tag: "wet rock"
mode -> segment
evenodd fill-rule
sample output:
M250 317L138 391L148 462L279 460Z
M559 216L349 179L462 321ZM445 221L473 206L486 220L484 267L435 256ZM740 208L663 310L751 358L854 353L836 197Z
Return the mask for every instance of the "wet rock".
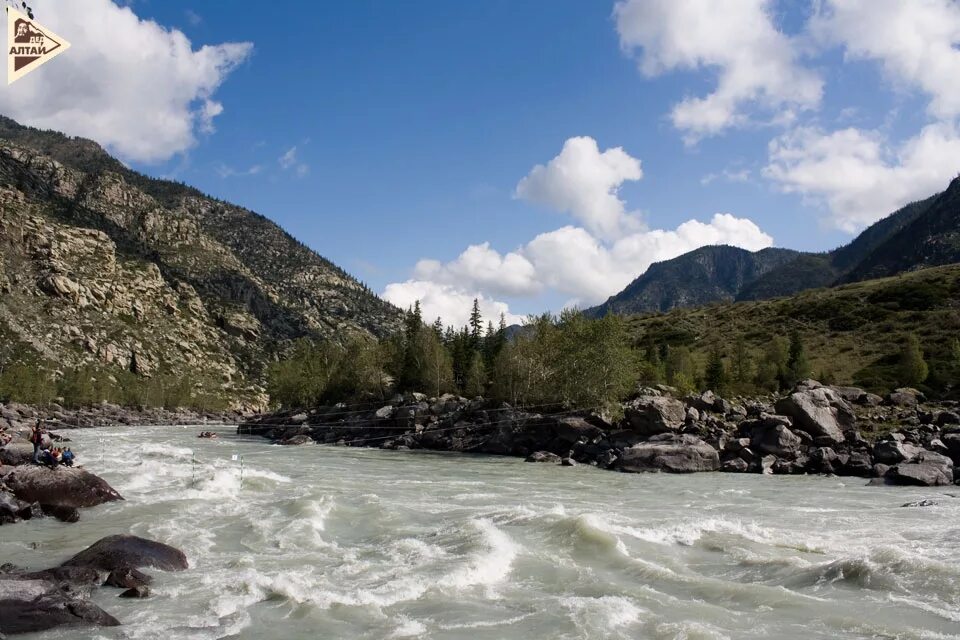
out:
M570 467L577 466L577 462L573 459L569 457L566 457L561 460L561 465L564 466Z
M795 427L808 433L815 438L825 438L834 443L844 442L844 430L852 428L855 422L855 416L849 404L838 394L830 388L822 387L813 388L798 386L798 390L776 402L776 411L792 418Z
M38 579L18 579L0 575L0 633L9 635L42 631L62 627L99 626L119 626L119 621L95 605L62 588L55 582Z
M747 472L749 464L740 457L736 457L724 461L721 466L720 470L724 472L740 473Z
M952 485L954 480L953 463L951 459L943 455L927 451L923 451L909 462L902 463L890 469L886 476L893 484L902 485L937 486L943 486Z
M914 501L906 503L900 506L903 508L930 507L939 505L939 502L929 499L924 499L922 500Z
M188 562L183 552L169 545L135 536L122 534L105 537L65 562L61 566L77 566L90 567L104 571L126 568L152 567L167 571L180 571L188 568Z
M0 468L0 479L20 500L39 503L47 506L81 508L94 506L108 502L123 500L122 496L101 478L82 469L61 467L54 469L32 465L15 467L10 469Z
M145 574L134 568L128 567L123 567L110 572L103 584L105 586L128 589L151 584L153 580L152 576Z
M827 447L819 447L814 449L810 452L808 465L810 469L818 473L831 474L836 474L842 466L842 462L839 455L831 448Z
M542 451L538 451L531 454L526 458L526 462L540 463L561 464L561 457L558 455L550 452Z
M77 508L68 506L52 505L43 504L41 508L44 514L48 516L53 517L62 522L71 523L79 522L80 514Z
M300 434L291 437L287 439L280 441L281 446L282 445L298 446L301 445L311 444L315 441L308 435L304 434Z
M146 586L138 586L129 589L121 593L118 597L125 598L136 598L141 599L149 597L151 594L150 589Z
M56 567L39 571L19 574L22 579L35 580L46 580L60 583L64 582L76 585L93 585L98 583L100 579L100 573L95 569L88 567Z
M681 435L638 444L624 450L615 467L619 470L629 472L640 472L661 471L673 473L687 473L709 471L715 471L720 468L719 454L713 447L698 438L688 435Z
M630 428L642 435L648 436L677 431L683 426L686 416L686 407L681 401L665 396L642 396L628 403L625 409L625 419Z
M860 451L850 453L847 461L838 472L839 475L849 476L870 477L873 473L873 466L871 458L867 452Z

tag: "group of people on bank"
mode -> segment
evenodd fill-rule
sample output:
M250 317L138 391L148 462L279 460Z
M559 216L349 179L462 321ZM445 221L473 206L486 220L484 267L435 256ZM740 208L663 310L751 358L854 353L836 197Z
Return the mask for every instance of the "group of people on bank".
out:
M61 465L72 467L76 457L70 448L53 447L52 440L45 438L46 433L39 419L31 430L30 441L33 445L33 463L47 466L51 468L56 468Z

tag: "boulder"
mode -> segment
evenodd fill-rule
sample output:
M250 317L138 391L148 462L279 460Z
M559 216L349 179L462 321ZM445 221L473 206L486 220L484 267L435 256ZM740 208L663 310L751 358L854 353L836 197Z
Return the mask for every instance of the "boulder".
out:
M826 438L836 444L844 441L844 430L852 428L855 422L855 416L849 404L838 394L830 388L818 387L795 391L776 403L776 411L792 418L795 427L808 433L815 438Z
M874 461L889 465L894 465L903 462L909 461L923 450L914 446L898 440L886 440L876 444L874 448Z
M949 456L953 459L955 463L960 464L960 433L949 433L942 436L941 440L948 450Z
M131 535L124 534L105 537L65 562L61 566L72 566L89 567L108 572L118 569L129 568L152 567L167 571L180 571L188 568L188 563L185 555L182 551L165 544Z
M119 626L119 621L95 605L76 596L73 592L61 588L57 582L39 579L20 579L6 575L0 575L0 634L15 634L37 632L62 627L97 626Z
M0 479L21 500L50 506L79 508L90 507L109 502L123 500L122 496L101 478L82 469L61 467L51 469L41 466L30 465L10 468L0 468Z
M673 473L687 473L709 471L715 471L720 468L719 455L716 449L700 439L690 435L681 435L643 443L625 449L615 465L616 469L628 472L652 472L661 471Z
M312 438L308 435L304 434L300 434L291 437L287 439L280 441L280 445L287 445L294 446L310 444L314 442Z
M909 462L902 463L890 469L886 477L892 484L903 485L936 486L943 486L952 485L954 481L953 463L950 458L933 452L923 451Z
M128 567L124 567L112 570L102 585L105 586L128 589L151 584L153 577L143 573L136 569Z
M145 586L138 586L129 589L121 593L118 597L125 598L136 598L140 599L149 597L151 595L149 587Z
M56 567L54 568L32 572L19 574L20 579L37 580L46 580L61 583L69 583L75 585L94 585L98 583L100 579L100 572L92 568L86 567Z
M45 504L40 506L43 513L48 516L53 517L62 522L71 523L79 522L80 516L77 508L68 506L52 505Z
M33 514L32 505L19 499L14 495L7 491L0 490L0 525L5 524L11 524L23 519L30 519Z
M819 447L810 451L808 465L811 470L819 473L830 474L837 474L842 467L844 462L836 452L832 448L826 447Z
M683 402L667 396L640 396L625 406L625 420L631 429L642 435L648 436L677 431L683 426L686 416L686 408Z
M581 417L573 416L558 418L554 428L557 439L565 443L572 444L582 439L591 440L603 435L603 431L599 428L591 424Z
M5 465L16 466L28 464L32 463L33 449L33 445L29 443L25 443L11 442L0 449L0 465Z
M757 451L781 457L791 457L797 454L802 440L782 424L777 424L771 428L761 425L753 430L750 446Z
M888 394L885 398L885 402L890 405L901 407L916 407L919 402L925 400L925 396L917 390L910 388L899 388Z
M542 451L538 451L531 454L526 458L526 462L561 464L561 457L558 455L550 452Z

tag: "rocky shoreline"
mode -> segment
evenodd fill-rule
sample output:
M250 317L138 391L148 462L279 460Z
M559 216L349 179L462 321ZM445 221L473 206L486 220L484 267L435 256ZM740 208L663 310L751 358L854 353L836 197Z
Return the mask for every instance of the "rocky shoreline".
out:
M11 432L28 430L38 418L55 429L90 428L104 426L168 425L175 424L236 424L244 419L244 414L233 412L198 412L184 409L170 410L159 408L130 408L107 403L78 409L68 409L55 404L43 407L10 402L6 404L0 403L0 432Z
M343 405L261 415L240 424L237 433L262 436L282 445L316 444L467 452L525 457L528 461L568 465L585 464L618 471L687 473L712 471L767 474L826 474L871 478L872 484L944 486L960 482L960 412L956 403L928 403L921 392L902 388L882 397L851 387L826 386L808 379L783 396L723 399L712 393L683 397L670 387L643 388L623 406L623 418L615 420L591 411L566 411L554 406L538 413L478 399L472 400L448 395L433 399L416 393L397 396L383 406L357 411Z

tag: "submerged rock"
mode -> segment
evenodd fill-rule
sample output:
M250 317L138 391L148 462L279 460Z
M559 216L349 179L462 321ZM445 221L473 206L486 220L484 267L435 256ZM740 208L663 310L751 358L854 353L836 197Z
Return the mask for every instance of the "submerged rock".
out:
M90 567L104 571L113 571L117 569L129 568L152 567L167 571L181 571L188 568L188 562L183 552L169 545L131 535L115 535L103 538L65 562L61 566L71 566Z
M112 587L128 589L148 585L152 583L153 577L143 573L136 569L129 567L125 567L112 570L102 585Z
M542 451L538 451L531 454L526 458L525 462L560 464L562 458L558 455L550 452Z

